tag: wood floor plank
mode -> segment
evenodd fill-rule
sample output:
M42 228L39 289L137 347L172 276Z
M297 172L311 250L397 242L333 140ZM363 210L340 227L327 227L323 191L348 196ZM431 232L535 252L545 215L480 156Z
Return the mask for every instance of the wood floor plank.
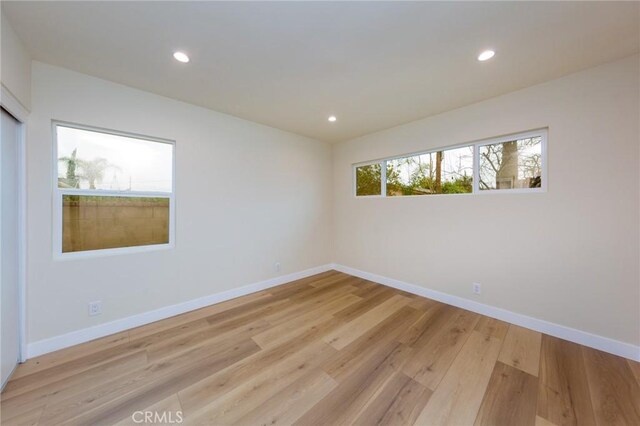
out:
M355 295L371 299L379 296L382 294L389 294L389 293L393 295L397 294L396 290L391 288L379 285L375 285L374 287L360 286L354 293Z
M364 364L371 358L379 356L378 352L387 350L387 345L391 344L395 345L397 338L408 325L412 323L420 313L414 309L406 306L387 318L340 351L330 360L324 364L323 369L331 376L340 382L348 378L348 377L358 365ZM405 345L403 345L398 348L405 354L412 349ZM394 368L401 368L401 365L393 364Z
M505 364L510 365L534 376L538 377L542 334L516 325L510 325L507 333L498 359Z
M536 415L535 426L558 426L544 418Z
M299 295L317 294L316 289L320 287L331 286L335 286L338 282L342 283L347 282L355 282L359 279L357 278L346 274L338 273L332 275L307 281L304 285L296 285L295 282L289 284L285 284L268 290L271 294L280 298L285 298L296 297Z
M38 424L42 416L42 413L45 407L44 404L40 406L33 406L32 409L23 412L14 416L10 416L2 411L0 409L0 424L7 426L34 426Z
M585 365L596 422L601 425L640 425L640 389L625 359L590 348L582 347Z
M201 330L208 324L203 319L193 322L183 323L170 328L165 328L161 331L115 346L110 345L101 351L87 354L81 357L76 357L67 362L58 362L53 366L39 372L35 375L23 375L10 381L3 392L5 398L30 391L48 384L61 381L73 375L77 375L94 368L102 363L107 363L119 358L124 358L143 350L152 348L156 345L171 345L178 339L183 339L188 332Z
M501 347L502 342L498 338L487 337L477 332L473 331L439 385L416 421L417 425L468 425L473 424L479 409Z
M326 336L323 340L337 349L342 349L350 343L381 322L386 318L407 304L410 300L403 296L396 295L353 320L349 322L342 327Z
M396 372L392 364L397 350L402 346L398 343L387 345L387 350L378 352L377 356L368 360L356 368L348 378L340 383L335 389L303 415L294 424L299 426L318 425L346 425L353 424L358 417L364 412L376 396Z
M182 408L177 394L173 394L164 399L151 405L138 410L131 415L114 424L114 426L136 426L142 423L161 424L180 424L184 420L182 416ZM151 417L144 417L149 415L145 413L152 413Z
M320 339L327 333L341 325L341 321L337 319L332 319L309 330L304 334L299 336L293 341L288 342L273 348L265 349L234 364L228 368L210 377L205 377L197 383L179 392L179 396L185 410L194 411L204 406L210 401L215 399L237 386L250 380L261 371L291 356Z
M411 357L403 367L403 373L430 389L435 390L462 347L472 332L479 319L479 315L466 310L458 310L457 314L448 322L429 340L429 344L416 348Z
M640 362L636 362L628 359L626 360L638 384L640 387Z
M260 300L271 300L274 298L269 294L260 292L240 297L209 306L149 324L129 330L129 336L131 340L140 339L150 335L158 333L168 329L173 329L184 324L195 322L246 304Z
M425 346L434 336L438 334L447 323L452 320L459 310L456 308L443 304L437 304L430 308L410 327L406 331L398 340L412 347L420 348Z
M255 409L285 388L309 372L317 369L320 364L334 353L335 349L321 341L317 341L306 347L298 353L271 367L257 374L251 381L235 387L198 410L194 412L186 408L184 414L188 424L231 424L236 422L248 411Z
M201 376L213 374L259 350L258 346L251 339L246 339L236 344L213 346L207 348L205 357L199 358L193 356L194 352L186 353L175 359L157 364L151 364L138 372L103 384L84 394L80 398L74 397L47 407L42 415L52 424L57 424L71 421L77 424L107 424L119 421L129 416L141 407L148 406L200 380Z
M13 380L53 367L57 365L66 363L72 360L116 346L129 342L129 331L124 331L74 346L56 351L52 353L36 357L28 360L19 367L12 375Z
M493 337L503 340L507 333L509 328L509 324L505 322L493 318L482 316L479 321L475 328L475 330L481 333L486 336Z
M386 384L373 401L358 417L354 422L355 425L395 425L399 426L406 425L413 425L426 404L432 393L429 389L400 372L396 372L390 381Z
M414 297L408 305L409 306L415 309L426 312L428 310L432 307L440 303L438 302L433 300L420 297Z
M342 280L322 287L312 287L307 291L294 295L290 296L289 300L293 302L302 302L317 301L323 298L330 298L336 295L340 294L344 295L354 293L358 288L347 284L353 280L350 278L343 278Z
M584 362L581 351L580 345L543 334L542 339L539 378L538 405L537 415L558 426L571 425L596 425L595 421Z
M524 426L535 426L537 406L538 378L501 362L497 362L495 366L480 409L475 422L475 426L509 426L513 425Z
M304 314L293 317L286 322L281 322L277 325L269 328L253 336L253 340L263 348L272 347L279 345L293 338L304 330L310 326L318 325L332 318L332 314L362 299L353 295L348 294L339 297L332 301L328 301L318 309L313 309L309 310Z
M275 327L290 322L295 318L301 315L305 315L311 312L316 312L322 315L329 312L333 315L336 311L340 311L355 303L360 302L361 298L350 293L347 287L343 288L338 288L331 292L326 293L307 300L293 302L283 307L276 312L265 316L264 319ZM342 307L337 305L344 303Z
M265 320L258 318L246 323L251 317L241 319L243 321L231 321L220 325L216 327L212 326L204 330L193 333L186 334L184 337L167 342L157 344L147 348L147 355L149 362L153 363L165 358L180 354L201 346L208 345L217 341L242 340L245 338L251 338L255 335L267 329L270 325Z
M290 385L258 407L243 416L235 422L236 425L245 426L251 426L255 425L266 426L291 425L333 390L338 385L333 379L321 370L315 370L307 374Z
M352 283L351 285L352 285L358 288L359 290L364 292L373 290L376 288L380 287L380 285L375 283L374 282L363 279L359 279L359 280Z
M74 375L36 388L29 392L8 398L3 396L2 411L14 415L28 411L32 406L40 404L55 404L74 395L81 395L107 381L113 378L127 374L147 365L146 351L139 351L135 353L106 363L100 364L78 375Z
M353 283L357 283L362 279L357 278L344 274L337 274L330 277L325 278L321 280L317 280L310 283L310 286L316 288L322 288L328 286L334 286L338 283L351 285ZM354 287L355 290L358 287Z
M140 348L127 343L123 345L110 348L99 352L74 359L66 363L60 363L52 367L36 373L20 377L16 379L12 378L7 384L3 392L3 398L11 398L18 395L33 391L44 386L60 381L72 376L84 373L102 364L111 362L115 359L123 359L140 350Z
M349 307L344 309L336 314L336 316L346 321L349 321L358 317L369 310L373 307L378 305L389 299L397 294L393 289L386 287L380 286L375 289L365 291L361 289L357 290L353 294L364 299L362 301Z
M323 273L304 278L287 283L266 290L264 292L279 298L288 298L290 295L295 294L300 291L306 290L310 287L313 287L312 284L330 277L342 277L348 275L335 271L328 271Z
M252 302L206 317L206 321L211 325L218 325L227 323L231 321L250 321L261 315L268 315L287 305L289 299L285 299L269 298L270 299L259 300Z
M296 316L296 320L274 327L269 328L254 336L253 339L260 347L264 349L277 346L293 339L297 335L302 333L310 327L314 327L334 318L329 314L319 316L315 313L311 313L306 315Z

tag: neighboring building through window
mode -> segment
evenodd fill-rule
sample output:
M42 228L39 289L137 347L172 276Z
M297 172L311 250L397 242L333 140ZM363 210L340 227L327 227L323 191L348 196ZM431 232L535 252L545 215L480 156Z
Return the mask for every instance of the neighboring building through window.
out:
M356 196L369 196L374 195L390 197L477 193L494 191L531 192L540 191L546 189L546 177L544 173L546 146L546 129L506 137L496 138L471 144L381 160L377 162L354 166L355 178Z
M122 250L126 248L147 249L159 246L169 246L173 244L174 180L174 142L54 122L54 131L56 146L56 172L54 240L56 253Z

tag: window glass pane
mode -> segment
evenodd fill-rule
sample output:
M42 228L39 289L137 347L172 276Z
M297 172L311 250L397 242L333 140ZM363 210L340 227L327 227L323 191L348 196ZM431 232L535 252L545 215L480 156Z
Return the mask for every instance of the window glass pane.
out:
M387 195L391 196L472 193L473 159L473 147L469 146L396 159L387 162Z
M102 249L161 244L167 244L169 240L169 198L149 197L81 196L74 195L63 195L63 216L62 253Z
M356 195L360 196L381 195L381 163L356 167Z
M541 188L542 176L542 138L538 136L501 143L486 145L479 147L479 173L480 177L479 190L485 190L527 188Z
M57 125L57 130L58 188L71 188L126 191L149 191L172 192L172 165L173 145L141 139L67 127Z

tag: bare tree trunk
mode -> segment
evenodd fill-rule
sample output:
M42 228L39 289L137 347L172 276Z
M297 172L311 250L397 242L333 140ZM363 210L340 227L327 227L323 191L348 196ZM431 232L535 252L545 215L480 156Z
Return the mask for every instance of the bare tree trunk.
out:
M442 193L441 180L441 165L443 158L443 152L439 150L436 154L436 166L435 187L435 192L438 194Z
M518 156L517 141L512 142L507 142L503 144L502 155L502 160L496 178L496 186L498 189L503 188L508 189L517 187L518 169Z

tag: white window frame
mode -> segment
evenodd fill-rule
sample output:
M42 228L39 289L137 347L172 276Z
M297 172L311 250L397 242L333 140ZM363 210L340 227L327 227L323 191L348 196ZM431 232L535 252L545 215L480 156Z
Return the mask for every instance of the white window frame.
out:
M462 196L477 195L500 194L510 194L519 193L526 194L547 192L548 185L547 152L548 128L541 128L534 130L479 140L471 142L463 143L421 151L353 164L353 178L352 193L354 197L359 199L380 198L389 198L398 199L415 197L426 198L430 198L440 196ZM459 194L408 195L387 197L386 193L386 168L387 162L403 158L427 154L431 154L436 152L461 148L466 147L473 147L473 172L472 193ZM502 143L517 140L532 138L533 137L541 137L541 154L542 164L541 166L542 180L540 188L523 188L479 190L479 148L483 146ZM372 164L381 164L381 195L357 196L356 168Z
M175 248L175 197L176 179L175 166L176 162L175 141L166 139L86 125L56 120L52 120L53 153L52 158L53 172L52 213L53 235L52 241L54 260L66 260L146 252ZM58 126L138 139L152 142L168 144L172 146L172 185L171 192L143 191L93 190L58 187L58 151L57 130ZM62 200L64 195L106 196L136 198L169 198L169 243L79 251L75 252L62 252L63 212Z

